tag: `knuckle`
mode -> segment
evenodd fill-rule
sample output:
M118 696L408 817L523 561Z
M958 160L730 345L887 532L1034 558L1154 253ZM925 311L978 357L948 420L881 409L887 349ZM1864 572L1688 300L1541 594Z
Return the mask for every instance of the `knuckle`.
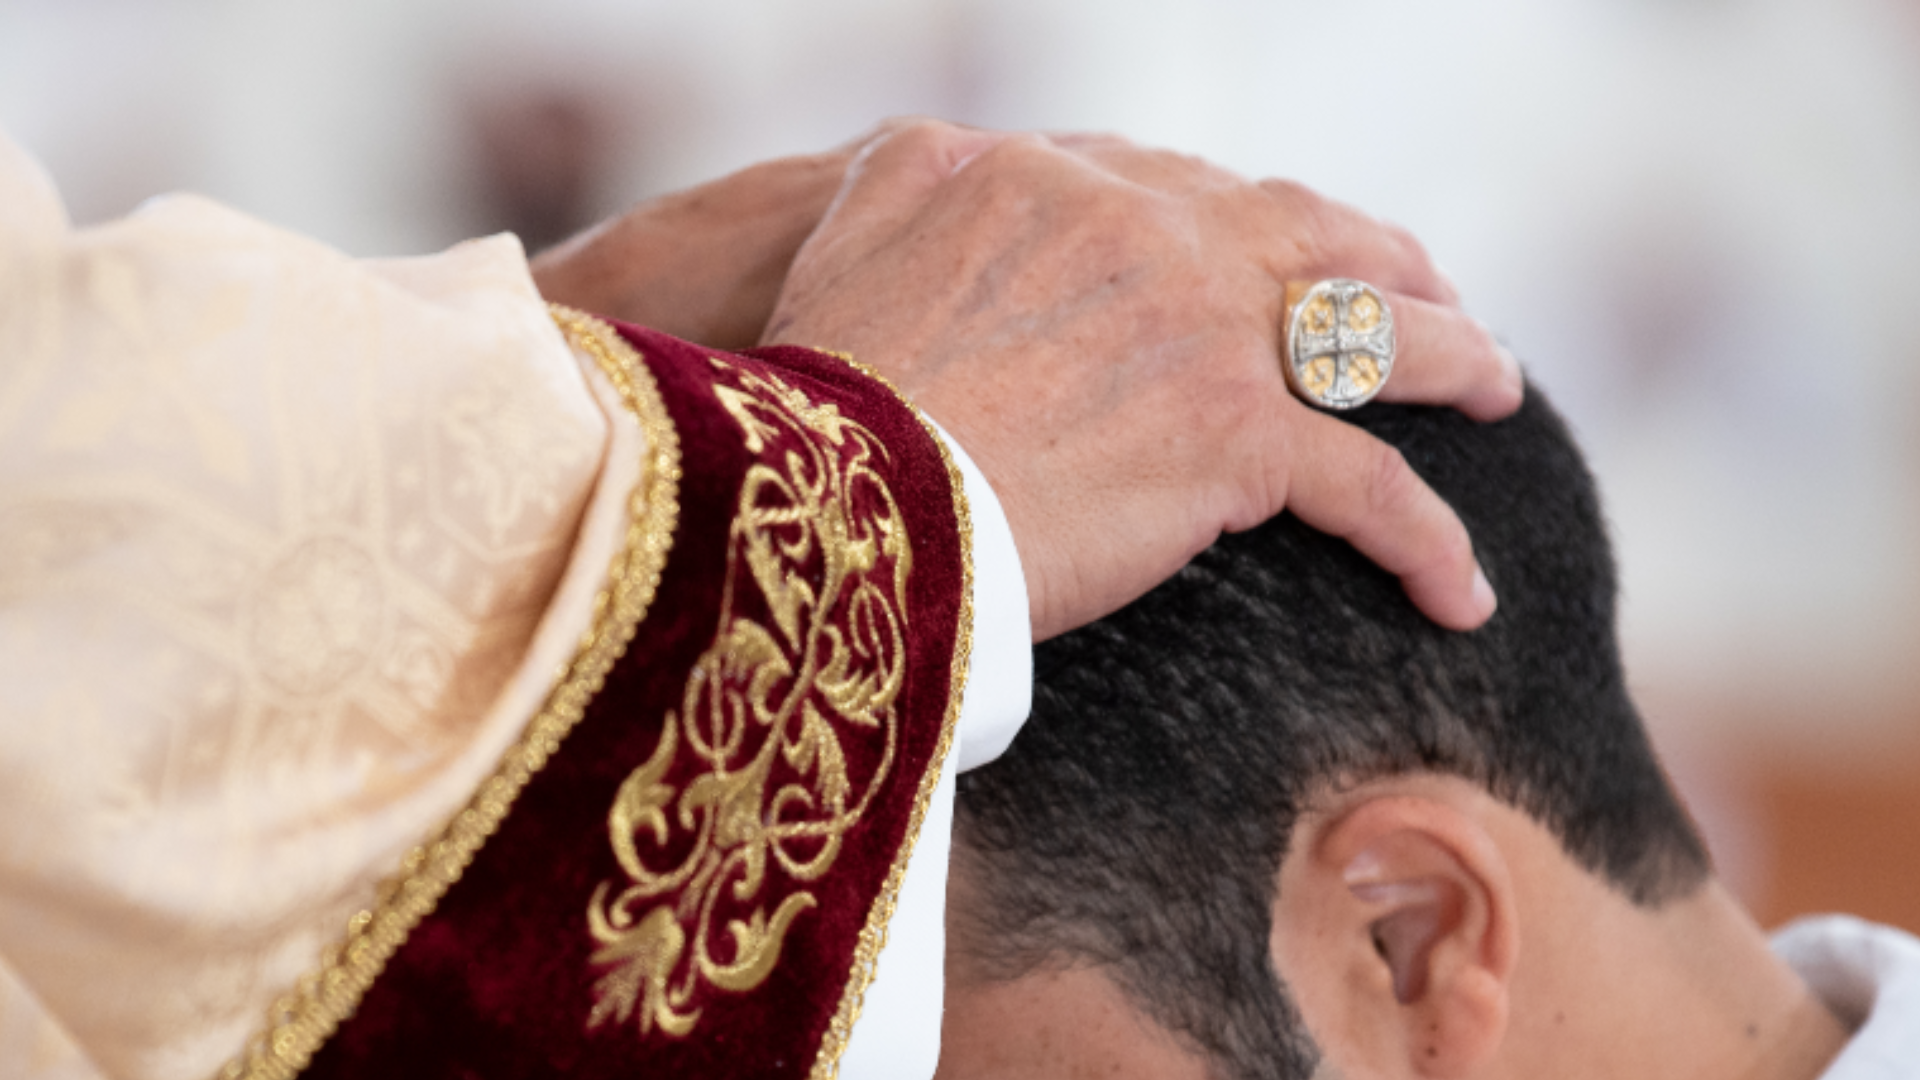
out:
M1155 149L1142 152L1143 159L1160 173L1170 178L1202 180L1211 179L1222 172L1200 156L1168 149Z
M1449 361L1457 357L1470 360L1475 368L1493 355L1496 343L1489 327L1460 310L1429 303L1416 309L1411 305L1419 302L1416 298L1405 305L1423 320L1426 326L1424 333L1436 353L1448 354Z
M874 148L888 140L908 125L922 118L916 116L904 115L890 117L880 120L836 148L836 152L853 154L870 153Z
M1460 377L1476 385L1489 380L1504 379L1505 365L1501 357L1501 347L1489 327L1480 321L1458 312L1454 317L1457 327L1453 340L1457 343L1457 351L1464 357L1460 367Z
M1097 131L1074 131L1054 134L1048 137L1056 145L1062 148L1077 151L1114 151L1128 149L1134 145L1129 140L1115 132Z
M953 128L943 122L925 117L900 117L882 124L884 136L899 144L916 148L937 146Z
M1503 366L1500 358L1501 346L1489 326L1469 316L1464 316L1468 324L1468 340L1482 359L1497 370Z
M1381 226L1386 238L1401 259L1414 266L1424 268L1430 265L1430 258L1424 244L1410 229L1397 223L1383 222Z
M1026 213L1028 209L1057 195L1059 176L1049 174L1046 161L1031 141L1023 137L1011 137L984 148L970 160L964 174L977 189L980 209L987 213Z
M883 123L865 148L865 158L876 166L888 163L918 167L932 167L944 156L951 128L941 122L920 118L902 118Z
M1447 528L1427 540L1416 566L1417 570L1436 573L1444 577L1451 577L1460 568L1471 564L1473 557L1472 545L1463 528L1455 526Z
M1285 178L1265 178L1256 183L1271 198L1286 208L1292 210L1304 210L1322 201L1322 197L1301 182Z
M873 126L866 136L868 140L895 135L917 125L935 123L933 118L916 114L904 114L885 118Z
M981 158L993 158L1017 164L1033 162L1054 152L1052 144L1042 136L1026 132L1007 134L981 153Z
M1271 178L1259 181L1259 186L1277 207L1280 234L1291 249L1289 263L1297 264L1290 269L1297 273L1311 272L1324 267L1334 246L1335 215L1330 201L1297 180Z
M1372 451L1373 457L1367 466L1365 509L1369 517L1377 519L1403 516L1417 506L1422 490L1421 482L1398 449L1385 443L1377 443Z
M895 145L905 152L932 166L938 167L943 175L953 172L965 161L977 157L985 157L1000 144L1017 138L928 118L909 118L901 121L899 126L881 141Z
M1001 138L974 154L968 164L967 172L972 173L977 181L992 185L996 184L1022 186L1038 184L1037 174L1044 166L1046 157L1052 152L1049 144L1042 138L1026 134L1018 134Z

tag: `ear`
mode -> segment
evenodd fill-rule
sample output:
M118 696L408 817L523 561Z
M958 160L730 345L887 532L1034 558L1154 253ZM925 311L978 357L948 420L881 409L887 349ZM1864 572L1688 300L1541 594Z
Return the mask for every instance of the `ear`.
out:
M1342 1075L1458 1078L1474 1075L1496 1058L1506 1033L1511 980L1519 946L1515 893L1507 859L1472 810L1439 797L1385 795L1361 799L1328 817L1309 816L1296 825L1276 896L1272 945L1276 969L1289 986L1311 1033Z

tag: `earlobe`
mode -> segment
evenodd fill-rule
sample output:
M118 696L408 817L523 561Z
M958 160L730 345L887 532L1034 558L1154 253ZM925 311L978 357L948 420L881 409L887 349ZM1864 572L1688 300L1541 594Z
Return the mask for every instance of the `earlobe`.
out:
M1284 868L1275 915L1275 957L1323 1047L1338 1062L1342 1040L1366 1067L1350 1071L1410 1076L1461 1077L1475 1075L1497 1055L1506 1033L1509 984L1517 954L1516 899L1508 867L1499 847L1470 811L1440 797L1393 795L1351 801L1339 813L1307 824Z

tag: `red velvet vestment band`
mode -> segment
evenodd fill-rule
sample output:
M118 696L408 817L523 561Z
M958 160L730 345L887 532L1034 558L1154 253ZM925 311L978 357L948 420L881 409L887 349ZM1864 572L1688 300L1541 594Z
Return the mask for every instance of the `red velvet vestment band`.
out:
M890 388L840 359L792 347L721 354L632 326L617 326L655 381L681 448L677 521L653 602L604 684L438 903L410 930L301 1075L312 1077L804 1077L832 1071L869 965L951 728L968 635L966 539L957 479L937 439Z

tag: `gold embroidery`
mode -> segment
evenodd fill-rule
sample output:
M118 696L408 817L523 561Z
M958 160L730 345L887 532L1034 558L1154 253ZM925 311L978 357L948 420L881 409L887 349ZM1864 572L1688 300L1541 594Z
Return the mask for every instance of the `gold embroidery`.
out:
M683 1037L698 1025L703 987L739 993L759 987L777 966L786 934L795 919L819 903L813 892L795 888L768 910L770 861L796 883L817 882L832 868L847 832L860 822L892 769L900 731L895 705L905 674L907 588L912 555L902 514L877 466L888 454L871 431L773 376L752 374L713 357L709 361L733 384L717 383L713 393L739 426L746 448L765 459L747 469L733 520L717 636L688 676L679 711L668 713L656 751L626 778L608 814L611 845L628 881L615 897L604 881L589 901L588 930L599 946L591 959L612 968L599 978L588 1027L637 1017L639 1030ZM878 761L863 778L852 774L843 735L878 748ZM736 602L749 584L765 601L771 626L738 613ZM684 844L687 853L664 869L651 865L645 852ZM682 759L693 762L696 775L680 790L664 780ZM716 957L717 922L738 911L724 923L729 961Z
M955 511L961 569L961 602L950 672L949 697L937 745L917 792L906 835L860 935L840 1004L826 1031L809 1074L809 1080L834 1080L876 969L877 960L884 947L907 868L952 745L969 671L972 639L974 578L971 517L962 476L941 433L879 372L845 354L833 353L885 387L913 413L937 448L945 466Z
M603 322L582 313L553 304L551 314L572 344L592 356L640 425L647 442L645 469L629 500L630 514L626 535L595 608L595 620L539 712L476 795L430 843L409 853L396 876L384 883L376 906L351 918L344 940L326 951L319 968L273 1006L266 1031L222 1070L223 1077L288 1080L305 1068L314 1053L352 1011L415 926L430 913L506 815L518 794L556 751L631 640L656 593L678 518L678 485L681 477L678 438L657 388L641 357Z

